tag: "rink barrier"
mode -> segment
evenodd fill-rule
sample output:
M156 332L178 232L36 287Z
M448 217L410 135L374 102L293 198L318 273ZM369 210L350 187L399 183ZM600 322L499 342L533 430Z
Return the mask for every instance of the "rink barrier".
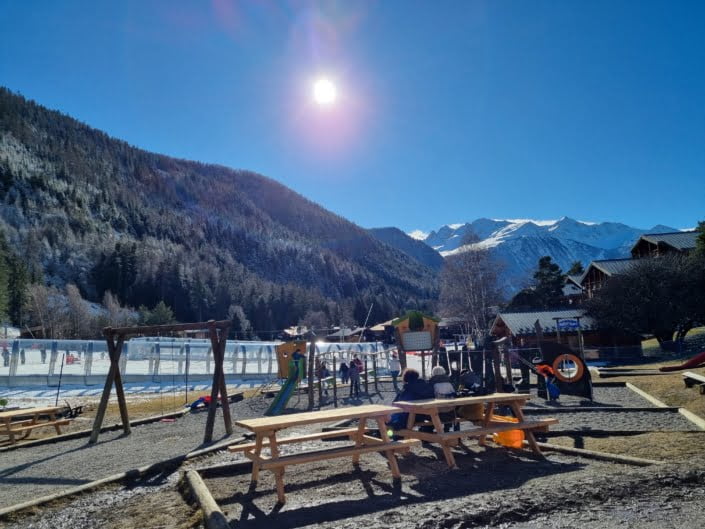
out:
M107 376L109 365L106 342L97 340L38 340L24 339L0 340L0 387L40 386L57 387L61 375L61 385L103 385ZM210 380L215 366L210 341L203 339L152 338L133 338L124 344L119 364L123 382L186 383ZM228 379L269 379L277 374L276 347L281 342L227 341L224 360L225 373ZM354 354L380 354L387 360L388 353L380 342L342 343L317 342L315 346L316 354L348 362Z

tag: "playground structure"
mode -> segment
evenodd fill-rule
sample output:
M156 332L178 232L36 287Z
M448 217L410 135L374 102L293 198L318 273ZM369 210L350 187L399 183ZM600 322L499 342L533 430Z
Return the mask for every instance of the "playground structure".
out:
M226 340L231 323L229 320L219 321L211 320L207 322L186 324L114 328L108 327L103 330L107 343L110 367L96 415L89 443L96 443L101 429L113 384L114 383L124 432L128 436L131 432L130 422L119 364L126 336L149 333L158 333L179 332L208 329L215 363L209 408L204 437L204 444L212 441L213 432L218 396L221 396L225 430L229 436L232 432L232 423L223 368Z
M705 351L694 356L687 361L679 365L675 366L666 366L659 368L659 371L664 372L671 372L700 367L705 367Z
M321 347L322 343L311 343L303 341L295 341L276 345L277 371L277 382L281 386L266 414L272 416L282 413L290 399L299 390L308 389L310 383L317 390L319 402L323 401L329 387L332 391L332 400L334 407L338 408L338 388L346 386L338 383L338 368L341 362L349 363L356 356L360 356L364 367L360 375L365 394L369 395L371 377L375 393L379 393L379 381L382 373L386 373L390 355L393 349L380 349L376 347L360 347L366 344L327 344L329 347ZM311 375L307 371L308 358L309 354L314 354L314 371ZM322 379L319 375L319 370L324 363L330 374ZM294 362L293 355L296 350L302 356ZM269 384L261 386L261 391L268 392ZM306 385L302 384L303 379L307 380Z

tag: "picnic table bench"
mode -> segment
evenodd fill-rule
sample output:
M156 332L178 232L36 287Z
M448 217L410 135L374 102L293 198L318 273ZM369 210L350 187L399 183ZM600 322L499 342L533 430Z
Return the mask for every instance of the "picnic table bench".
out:
M705 395L705 375L698 374L693 372L686 372L682 375L686 387L689 388L697 385L699 389L699 393L702 395Z
M360 455L373 452L384 452L388 460L392 475L395 480L401 477L395 452L408 451L411 446L418 445L420 441L413 439L394 441L389 438L385 423L391 415L400 411L397 407L382 405L365 405L350 407L236 421L236 425L252 431L256 435L254 443L229 446L230 452L243 452L244 456L253 461L251 487L253 491L256 486L260 470L271 470L275 476L278 499L283 504L285 500L283 476L286 466L343 457L351 457L353 464L357 464ZM305 452L282 456L279 451L279 445L300 443L312 440L340 437L345 436L354 441L354 445ZM358 418L358 426L353 428L281 438L277 437L280 431L288 428L312 424L327 423ZM380 433L380 438L367 435L367 419L375 421ZM270 456L262 455L262 448L269 448Z
M15 443L19 434L23 434L21 439L26 438L34 429L48 426L52 426L56 429L57 435L62 434L60 426L69 424L71 420L58 418L57 415L62 407L37 407L33 408L27 408L8 411L0 411L0 434L8 436L11 444ZM50 419L41 419L46 416Z
M523 430L530 448L540 456L541 452L533 434L534 430L546 430L549 425L558 423L555 418L526 421L521 408L531 396L523 394L496 393L484 396L461 397L450 399L432 399L413 401L398 401L393 404L409 413L406 428L397 431L396 434L407 439L415 439L440 444L449 467L457 468L451 448L459 443L461 438L478 438L479 445L484 445L487 435L512 430ZM443 422L439 414L447 410L470 405L475 405L480 413L469 419L457 415L453 422L472 422L473 428L443 433ZM500 422L492 419L496 404L509 406L518 422ZM435 431L431 432L414 430L421 426L432 426ZM429 416L430 420L416 420L419 415Z

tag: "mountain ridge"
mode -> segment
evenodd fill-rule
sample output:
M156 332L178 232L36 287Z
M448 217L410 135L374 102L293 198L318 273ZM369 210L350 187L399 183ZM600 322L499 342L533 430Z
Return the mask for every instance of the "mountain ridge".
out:
M479 238L477 246L490 249L491 253L503 266L500 276L505 292L510 295L528 284L540 257L548 255L566 271L575 261L580 261L585 267L593 260L628 257L629 251L641 234L678 231L670 227L658 224L650 229L635 228L619 222L596 222L580 221L565 216L555 220L513 219L495 219L481 218L461 224L445 225L428 233L424 239L420 239L445 257L462 251L469 246L463 244L467 236L473 234ZM414 234L419 235L418 229Z
M136 148L59 112L44 107L0 87L0 225L12 246L26 252L28 260L39 268L44 282L59 285L75 282L87 299L96 300L108 289L128 304L153 306L163 298L183 322L206 317L223 318L239 306L256 329L282 328L297 322L307 310L324 311L331 322L352 319L355 306L373 304L380 313L372 316L382 321L408 308L425 307L436 297L436 272L404 253L378 240L364 229L309 200L271 178L250 171L174 158Z

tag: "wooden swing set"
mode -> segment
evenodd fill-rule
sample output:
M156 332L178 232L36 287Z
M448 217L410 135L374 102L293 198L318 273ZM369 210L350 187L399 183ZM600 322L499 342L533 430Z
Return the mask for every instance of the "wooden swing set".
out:
M205 431L204 444L212 441L214 424L218 401L218 395L220 395L226 432L229 436L233 431L223 365L226 343L231 321L227 320L218 321L210 320L206 322L149 326L121 327L117 328L107 327L102 330L107 342L110 365L104 388L93 426L89 443L93 444L97 442L107 408L110 395L114 382L122 423L124 434L131 434L131 429L119 365L119 361L126 338L137 335L158 334L173 332L208 330L211 342L215 366L211 391L211 397Z

